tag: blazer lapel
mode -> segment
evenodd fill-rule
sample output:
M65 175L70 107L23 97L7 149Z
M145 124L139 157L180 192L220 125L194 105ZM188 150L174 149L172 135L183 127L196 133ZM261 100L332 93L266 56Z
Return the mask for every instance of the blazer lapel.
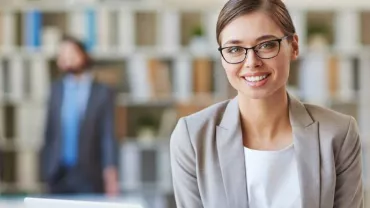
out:
M98 101L97 85L94 80L91 84L91 87L86 105L85 111L83 113L81 117L81 121L80 136L84 134L83 133L86 128L89 118L94 112L95 105L97 105L99 100ZM81 138L80 142L82 140Z
M321 186L320 169L320 152L318 128L318 122L313 121L303 104L293 97L289 95L290 112L290 121L293 129L294 145L297 162L300 184L300 188L302 200L302 208L319 208L320 200L320 190Z
M302 201L302 208L319 208L320 200L320 190L321 186L320 169L320 152L318 128L319 124L312 120L304 105L292 96L288 94L289 100L289 114L293 132L294 144L295 152L297 161L298 171ZM216 140L220 165L222 176L229 207L248 207L247 183L242 135L237 98L233 98L227 106L222 119L216 131Z
M52 112L55 112L55 123L56 135L58 135L57 142L59 147L62 146L62 137L63 139L62 130L62 109L64 93L64 86L63 79L61 80L59 80L57 84L56 84L54 101L53 104L52 108L53 108ZM57 150L60 151L60 149Z
M88 144L91 142L90 138L92 137L88 136L89 131L93 131L90 129L93 128L90 123L92 120L93 114L96 113L95 109L99 102L99 98L97 90L98 87L94 80L91 85L91 87L86 104L86 106L85 110L81 116L80 122L79 143L78 147L79 149L79 162L82 163L84 162L80 161L84 158L85 148L89 146Z
M246 175L243 144L241 127L240 126L239 110L237 98L230 101L225 111L221 122L216 131L216 140L221 172L226 195L228 202L228 207L243 207L248 208L248 201Z

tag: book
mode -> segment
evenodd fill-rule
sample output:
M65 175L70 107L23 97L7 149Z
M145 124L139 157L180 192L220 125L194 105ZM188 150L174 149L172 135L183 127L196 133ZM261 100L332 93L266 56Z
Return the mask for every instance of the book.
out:
M156 59L149 59L148 62L148 73L150 85L151 92L151 96L153 99L157 99L170 98L172 92L171 79L171 75L169 65L169 63L165 63L164 61Z
M33 100L41 102L46 101L47 97L49 93L49 87L51 83L50 76L50 72L48 68L48 62L46 59L42 58L34 58L31 63L30 66L31 77L30 75L31 85L30 87L31 91L31 96Z
M16 151L5 150L1 150L0 148L0 161L1 159L0 168L0 181L7 183L15 183L17 180L17 171L18 173L17 166L17 161L16 157L17 157Z
M4 122L5 126L4 127L4 135L7 140L14 140L17 135L16 136L16 132L18 132L18 129L16 129L16 121L17 123L16 116L16 107L13 105L9 103L9 104L4 105L3 110L3 115L4 117L2 118Z
M27 11L25 18L26 25L24 26L26 27L25 32L25 45L26 45L28 49L39 49L41 45L42 24L42 13L37 10Z
M8 11L6 11L1 13L2 19L2 28L3 28L1 32L3 33L2 36L2 49L5 51L11 51L15 49L17 36L17 30L16 23L17 23L16 19L16 15L14 12Z
M136 36L136 45L140 47L142 47L155 46L157 41L157 17L156 13L152 12L137 12L135 18L136 16L136 28L135 32Z
M193 63L193 79L194 81L193 86L193 90L195 95L208 95L212 94L213 90L212 91L214 78L213 72L212 63L210 59L208 58L196 58Z
M340 77L338 58L335 56L330 56L328 60L328 83L329 93L331 98L334 98L338 96L339 81L339 75Z
M181 57L177 57L174 63L173 84L173 95L176 99L177 100L181 102L184 101L188 101L193 95L193 74L192 61L190 57L186 56L179 56Z
M160 27L159 31L157 31L161 34L157 37L159 38L158 43L160 46L163 53L172 53L178 51L180 48L180 35L181 37L180 30L181 32L180 23L180 14L177 12L169 10L159 14L160 15L158 19L158 24Z
M181 45L184 46L189 46L190 43L193 38L199 35L202 36L204 35L204 29L202 25L202 17L200 13L198 12L183 12L181 15L180 21L181 29Z
M370 11L363 11L361 14L361 21L360 25L361 31L361 43L365 45L370 45L370 26L369 28L368 24L370 21Z
M149 81L147 61L146 57L142 55L136 55L131 58L128 62L128 66L127 70L129 86L130 90L130 96L134 101L139 102L144 102L149 100L150 98L151 93Z
M87 51L91 52L92 51L96 48L98 40L97 20L97 12L93 9L86 9L85 14L85 24L86 30L84 40L85 40L85 44Z
M113 20L112 11L105 8L102 8L98 10L97 19L97 23L96 21L97 27L97 42L98 50L101 52L108 52L112 49L113 45L111 45L111 41L113 36L112 34L116 32L115 29L112 24L113 24Z
M116 139L118 139L120 141L124 141L124 140L127 135L127 108L123 106L116 106L115 109L115 116L114 114L115 120L114 119L115 125L115 131Z
M120 181L122 181L121 186L125 188L126 189L133 189L139 187L141 183L141 156L139 146L133 143L125 143L125 144L121 146L120 151L120 160L119 160L121 165L119 165L120 169L119 174L120 172ZM129 167L131 168L126 168Z
M132 11L124 10L120 10L120 11L118 15L118 39L119 51L124 52L132 52L136 45L135 46L136 40L136 30L134 30L136 24L135 16L133 12Z

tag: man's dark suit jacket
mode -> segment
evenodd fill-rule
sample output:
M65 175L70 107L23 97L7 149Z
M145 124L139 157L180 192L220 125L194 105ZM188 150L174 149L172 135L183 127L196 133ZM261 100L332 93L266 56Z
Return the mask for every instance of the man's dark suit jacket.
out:
M88 187L89 192L103 192L103 169L112 165L117 167L117 146L114 133L114 94L112 89L93 80L91 87L90 94L87 103L86 110L84 116L81 120L78 145L78 161L73 173L68 177L73 179L72 183ZM64 85L62 79L53 84L50 97L48 103L47 118L44 139L44 145L41 151L41 176L44 181L50 184L60 168L62 157L62 134L61 117Z

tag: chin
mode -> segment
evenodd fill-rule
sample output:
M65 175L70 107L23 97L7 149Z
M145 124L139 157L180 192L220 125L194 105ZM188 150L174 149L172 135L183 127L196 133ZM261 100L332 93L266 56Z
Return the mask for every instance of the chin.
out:
M270 96L270 93L266 92L261 92L263 91L258 92L254 91L256 92L249 92L244 94L251 99L265 99Z
M269 98L274 95L277 91L275 90L264 89L260 89L258 90L243 90L239 91L239 94L246 97L246 98L251 99L265 99Z

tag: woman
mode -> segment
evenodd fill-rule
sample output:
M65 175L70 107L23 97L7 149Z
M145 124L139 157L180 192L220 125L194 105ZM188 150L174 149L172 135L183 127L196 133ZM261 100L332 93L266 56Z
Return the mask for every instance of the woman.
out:
M175 196L178 207L193 208L201 207L256 208L356 208L363 207L363 197L361 155L361 146L356 121L351 117L318 106L303 104L286 92L286 84L288 79L291 61L296 60L299 53L298 39L290 16L282 0L229 0L220 13L217 25L217 38L223 66L230 83L238 92L237 97L214 105L192 115L180 119L171 137L171 163Z

